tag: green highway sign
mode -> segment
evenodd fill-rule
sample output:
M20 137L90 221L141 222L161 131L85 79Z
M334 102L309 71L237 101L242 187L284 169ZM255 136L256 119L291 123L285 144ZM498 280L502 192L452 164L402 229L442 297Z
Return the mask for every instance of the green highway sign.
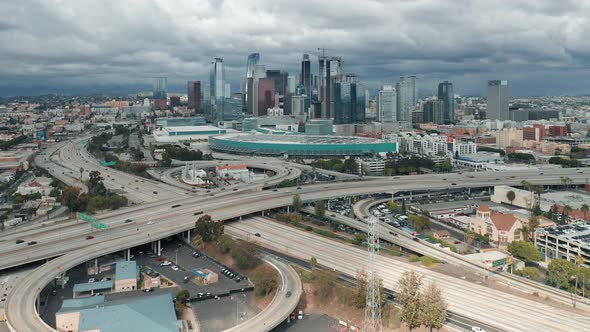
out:
M496 260L492 262L492 266L495 267L507 264L507 258L501 258L503 259Z
M114 161L106 162L105 160L101 160L100 163L100 165L104 167L111 166L115 166L116 164L116 162Z
M94 222L90 225L92 225L92 227L102 230L105 230L106 229L106 225L103 223Z
M86 215L82 213L78 213L78 219L80 219L84 220L88 222L94 222L94 219L90 216Z

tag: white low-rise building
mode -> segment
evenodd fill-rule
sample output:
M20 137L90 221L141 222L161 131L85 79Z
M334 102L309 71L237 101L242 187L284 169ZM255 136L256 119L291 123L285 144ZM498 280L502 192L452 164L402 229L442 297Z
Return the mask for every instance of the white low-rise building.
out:
M530 209L537 205L537 198L534 192L505 185L494 186L494 192L491 197L491 201L500 204L504 203L509 204L523 208ZM510 201L508 198L508 194L510 191L514 192L515 196L514 200Z

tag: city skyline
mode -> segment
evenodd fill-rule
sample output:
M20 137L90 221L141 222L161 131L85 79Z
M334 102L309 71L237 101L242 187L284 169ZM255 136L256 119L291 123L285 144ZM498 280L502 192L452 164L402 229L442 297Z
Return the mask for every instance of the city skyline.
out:
M293 3L258 1L254 3L231 1L209 3L146 1L121 7L112 2L69 3L67 7L53 2L22 1L0 4L0 10L12 15L0 24L0 38L4 41L0 55L0 96L25 94L114 92L130 93L149 89L153 77L167 76L170 91L182 91L188 81L207 79L211 62L216 57L223 58L232 91L237 91L243 78L248 54L260 52L260 62L269 70L285 70L291 75L301 72L302 54L310 54L312 74L317 72L317 48L327 48L326 55L342 57L344 73L355 73L374 95L382 84L390 84L402 76L417 75L420 95L435 95L438 83L449 80L457 94L485 96L487 80L510 80L512 96L568 94L588 94L585 88L590 82L587 66L590 53L584 37L590 26L583 14L590 11L590 4L581 2L521 1L505 6L483 2L465 3L436 1L396 2L366 2L359 11L358 3L345 1L336 8L326 1Z

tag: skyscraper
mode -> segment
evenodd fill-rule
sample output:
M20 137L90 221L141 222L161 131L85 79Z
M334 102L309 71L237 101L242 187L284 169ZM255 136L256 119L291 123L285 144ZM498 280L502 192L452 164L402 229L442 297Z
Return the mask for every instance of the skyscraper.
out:
M404 77L400 77L400 81L396 83L397 101L397 121L411 122L411 113L413 109L417 102L417 91L416 76L408 76Z
M256 66L259 62L260 58L260 54L258 53L253 53L248 56L247 63L247 67L246 78L253 78L254 71Z
M446 81L438 84L438 99L443 101L443 122L448 123L454 121L454 108L455 110L454 102L453 83Z
M251 97L248 102L248 112L254 115L258 115L258 84L260 79L266 77L266 70L264 65L257 64L255 67L251 81L251 91L250 95Z
M260 58L260 53L253 53L248 56L247 63L247 68L245 85L244 94L244 107L248 113L255 113L252 107L253 103L253 81L254 73L256 66L259 62Z
M167 92L166 94L167 86L167 77L156 77L155 79L154 77L153 88L153 99L166 99L167 97Z
M286 71L276 70L267 70L266 73L266 78L271 79L275 81L275 92L281 96L285 96L286 95L288 74Z
M188 81L187 85L188 93L188 109L193 109L197 113L202 113L201 100L201 82L199 81Z
M351 80L336 82L334 85L334 124L342 124L359 123L365 121L365 100L364 89L361 83L357 82L356 80Z
M377 117L378 121L383 122L391 123L397 121L397 94L395 89L393 85L383 85L380 90L378 94L378 104Z
M509 89L507 80L489 80L488 83L487 104L487 108L486 115L487 119L496 120L509 120Z
M225 92L225 70L223 60L222 58L215 58L213 63L213 67L211 71L210 80L211 97L213 117L211 120L221 121L223 120L223 116Z
M445 104L443 100L430 100L423 104L423 122L428 123L443 124L445 120L444 117Z
M291 76L289 76L287 80L287 94L295 94L297 87L297 85L295 77Z
M308 54L303 54L302 66L301 73L301 78L300 83L305 89L305 93L311 97L312 87L311 61Z
M263 116L268 114L268 109L275 107L275 81L269 78L260 78L257 85L258 87L258 111L257 116Z
M334 109L333 92L333 84L336 78L341 81L342 77L341 58L337 57L330 57L322 55L318 57L319 66L318 79L318 99L321 103L321 118L332 118Z

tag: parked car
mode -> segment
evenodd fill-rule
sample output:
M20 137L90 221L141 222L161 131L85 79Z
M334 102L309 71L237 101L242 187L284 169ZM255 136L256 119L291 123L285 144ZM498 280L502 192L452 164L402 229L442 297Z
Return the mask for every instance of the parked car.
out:
M171 269L175 271L178 271L180 269L176 266L171 266Z
M301 310L299 310L297 318L298 318L298 320L304 319L303 318L303 311Z
M163 257L157 257L156 260L159 261L164 261L167 260Z
M88 235L87 237L86 235L86 240L89 240L94 239L94 236L90 235Z
M96 279L94 278L90 278L88 281L88 283L92 283L96 281Z
M169 261L165 261L161 263L160 266L167 266L171 265L171 262Z

